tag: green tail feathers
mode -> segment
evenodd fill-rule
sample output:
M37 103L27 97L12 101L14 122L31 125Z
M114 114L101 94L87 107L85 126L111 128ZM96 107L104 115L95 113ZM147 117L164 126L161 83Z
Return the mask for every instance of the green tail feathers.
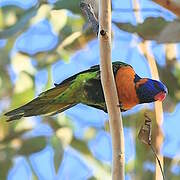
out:
M69 87L70 86L70 82L66 82L68 83L64 83L42 93L36 98L28 103L18 108L4 114L10 118L6 121L11 121L25 117L33 116L47 114L54 114L59 113L77 104L71 101L68 101L68 99L62 99L62 102L58 102L60 101L59 98Z

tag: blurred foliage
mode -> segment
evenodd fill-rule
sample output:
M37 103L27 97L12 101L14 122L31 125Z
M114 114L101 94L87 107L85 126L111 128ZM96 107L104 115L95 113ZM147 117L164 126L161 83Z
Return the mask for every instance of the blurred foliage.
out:
M24 12L23 15L20 15L18 21L17 19L16 23L10 26L6 27L8 25L4 24L5 28L4 27L2 31L0 31L0 38L9 38L18 32L23 30L24 28L28 23L31 19L33 17L36 15L38 8L39 7L32 7L32 8ZM3 17L3 11L2 13L2 19Z
M154 40L158 43L175 43L180 42L180 21L178 20L172 21L168 21L165 19L161 17L153 18L155 17L149 17L145 19L143 23L140 23L136 26L135 26L129 23L115 23L119 28L127 32L133 33L137 33L143 40Z
M60 9L67 9L73 12L73 13L77 13L80 14L80 10L79 6L80 0L68 0L68 2L65 0L60 0L62 1L57 1L55 4L54 9L57 9L55 10Z
M22 156L28 158L33 154L42 150L49 144L54 150L54 166L57 173L62 161L65 147L70 146L77 150L87 161L87 163L93 165L97 169L90 179L97 179L101 176L110 177L110 165L102 162L94 157L89 148L88 143L96 133L104 128L99 128L91 127L91 136L89 138L79 139L74 136L73 131L74 126L72 121L66 117L62 116L52 117L42 117L42 124L47 125L53 130L52 136L44 136L40 135L34 136L28 135L35 128L31 119L23 120L7 124L2 114L9 109L12 109L29 101L35 96L35 74L40 70L44 68L49 71L51 65L61 59L68 61L72 54L86 46L89 41L95 38L95 36L85 19L81 14L79 7L80 0L60 0L51 6L47 1L42 1L30 8L25 10L15 6L5 6L0 9L0 40L5 40L4 47L0 48L0 101L4 101L9 105L2 107L0 118L0 179L6 179L9 171L13 166L15 157ZM180 23L178 20L168 21L163 18L148 17L142 23L135 26L130 23L116 22L117 27L122 30L131 33L136 33L144 40L153 40L159 43L176 42L180 42ZM54 32L58 38L58 42L53 49L46 51L41 51L32 55L25 52L14 52L13 49L18 38L31 27L43 19L47 19L50 23ZM145 161L154 162L154 158L152 153L148 147L144 145L136 138L141 125L145 110L143 109L135 114L124 117L124 126L132 128L134 132L134 139L136 139L136 155L135 159L126 164L126 172L132 174L137 179L152 179L154 176L153 172L144 170L143 165ZM166 65L158 67L161 79L168 85L170 95L165 103L164 107L166 111L172 111L180 99L180 67L176 57L170 58L166 57ZM170 169L174 162L173 159L165 158L165 172L168 179L175 180L179 179L179 176L172 173ZM44 87L49 88L52 83L50 72L48 75L48 81ZM154 111L148 111L149 115L154 119ZM10 72L11 67L15 70L16 76ZM37 63L34 67L31 62L32 58ZM104 129L108 131L109 127L107 122ZM35 170L32 175L37 179ZM31 161L28 162L31 167ZM156 128L153 125L153 130Z

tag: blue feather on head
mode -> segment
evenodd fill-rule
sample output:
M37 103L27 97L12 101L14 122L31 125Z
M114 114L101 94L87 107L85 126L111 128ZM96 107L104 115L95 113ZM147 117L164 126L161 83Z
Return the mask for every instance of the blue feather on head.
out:
M159 100L159 101L163 101L168 93L168 91L165 85L161 82L156 80L145 78L140 78L137 74L135 78L136 92L139 99L140 103L148 103L153 102Z

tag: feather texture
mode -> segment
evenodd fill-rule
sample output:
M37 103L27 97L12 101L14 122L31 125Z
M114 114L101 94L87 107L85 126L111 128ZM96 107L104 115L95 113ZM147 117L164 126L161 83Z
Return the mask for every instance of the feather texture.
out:
M22 117L37 116L35 115L46 114L50 114L63 111L71 106L71 107L76 104L64 102L65 103L57 103L56 101L57 97L69 87L70 83L71 82L68 82L61 85L62 86L57 86L49 90L42 93L36 98L28 103L16 109L6 113L5 115L9 117L10 118L6 121L10 121L22 118Z

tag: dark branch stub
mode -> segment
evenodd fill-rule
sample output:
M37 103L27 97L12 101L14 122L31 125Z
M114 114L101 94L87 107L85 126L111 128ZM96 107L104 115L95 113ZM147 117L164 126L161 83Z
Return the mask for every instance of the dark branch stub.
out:
M85 14L87 16L88 20L92 27L94 33L95 31L96 35L98 35L99 29L99 24L94 12L93 8L92 8L91 4L87 4L86 2L81 1L80 4L80 9L82 10L83 14Z
M106 35L106 31L105 30L101 30L100 33L103 37L104 36Z

